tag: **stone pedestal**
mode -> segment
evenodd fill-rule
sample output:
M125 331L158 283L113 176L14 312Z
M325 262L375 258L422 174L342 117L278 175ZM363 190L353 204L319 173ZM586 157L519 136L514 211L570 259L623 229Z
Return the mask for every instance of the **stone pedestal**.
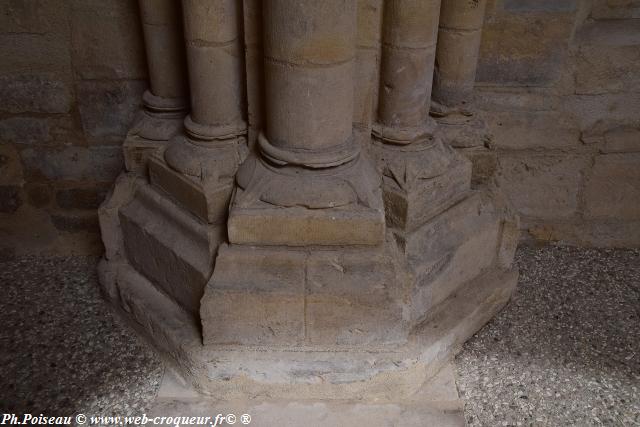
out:
M443 142L439 128L428 114L440 1L385 1L379 110L368 157L353 137L357 15L356 1L274 0L263 4L264 126L251 153L245 148L244 97L238 2L231 0L184 0L184 9L192 108L181 133L149 158L149 178L123 173L99 214L107 252L99 268L102 290L127 320L156 346L169 364L199 393L224 401L247 399L266 403L307 400L303 412L313 415L309 401L324 401L328 407L353 412L354 420L385 420L400 410L415 420L432 412L416 402L425 386L471 336L507 302L518 278L511 264L517 240L517 220L497 193L470 190L471 164ZM353 402L380 416L368 419Z

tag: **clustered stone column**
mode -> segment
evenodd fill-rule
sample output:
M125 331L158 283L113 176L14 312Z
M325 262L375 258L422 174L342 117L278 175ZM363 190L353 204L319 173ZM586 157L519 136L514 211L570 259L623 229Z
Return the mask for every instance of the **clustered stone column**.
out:
M461 106L470 90L470 59L466 36L479 33L477 10L485 5L479 0L423 0L237 0L183 0L180 13L177 0L141 0L149 60L151 89L145 97L144 135L164 140L148 158L148 178L134 173L122 173L99 213L107 251L98 269L104 293L133 320L196 388L217 398L382 400L417 397L425 382L509 297L518 274L510 268L518 230L499 197L487 190L470 190L471 163L442 141L441 130L451 117L469 117ZM176 19L182 12L191 110L182 121L186 101ZM258 143L247 148L247 56L249 60L252 113L261 115L250 123ZM379 91L376 121L369 130L375 86ZM356 85L355 79L376 75L380 39L380 78ZM440 104L430 105L435 62L439 71L433 95ZM438 125L428 113L439 110ZM367 11L358 22L358 5ZM440 33L444 43L436 41L441 16Z
M402 228L414 228L422 223L447 200L451 199L451 191L439 192L433 189L443 185L439 182L434 188L434 180L450 170L456 157L450 148L442 143L436 124L429 116L441 0L387 0L385 4L383 22L382 60L377 123L373 127L373 151L376 156L379 169L383 174L385 204L388 224ZM443 184L457 192L464 190L464 183L456 178L457 185Z
M381 207L376 174L360 153L359 145L355 143L352 130L356 19L356 1L331 0L319 2L312 0L273 0L268 2L263 11L266 130L258 136L259 154L251 156L240 168L237 178L238 188L231 208L228 227L230 243L303 245L312 244L370 244L382 242L384 225L380 219Z
M442 3L436 60L437 65L435 74L431 114L438 119L449 143L456 147L470 147L484 144L487 137L486 124L473 113L473 94L486 4L486 0L449 0Z
M218 222L224 220L233 184L233 178L238 166L244 157L245 137L247 125L244 119L244 64L240 30L242 5L239 0L183 0L186 46L191 92L191 111L184 121L185 135L178 136L169 143L164 153L164 158L151 164L150 171L152 182L170 194L184 206L207 222Z
M140 172L144 171L148 155L181 131L182 121L188 108L188 89L184 54L180 4L178 0L139 0L148 66L150 88L143 95L143 109L135 124L130 130L124 144L125 161L127 170Z

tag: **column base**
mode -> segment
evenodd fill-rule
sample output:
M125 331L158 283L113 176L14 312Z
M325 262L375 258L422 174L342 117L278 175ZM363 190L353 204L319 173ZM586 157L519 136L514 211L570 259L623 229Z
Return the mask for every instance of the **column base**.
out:
M147 175L147 161L151 154L167 144L167 142L180 133L183 127L183 122L186 112L181 105L174 107L168 107L172 100L163 100L168 103L166 107L166 111L150 109L146 107L141 110L132 127L128 133L123 144L123 152L126 171L137 173L143 175ZM157 100L162 98L153 97Z
M384 244L377 247L307 247L223 245L200 303L201 324L193 310L194 295L188 288L204 286L203 274L194 279L182 265L196 258L186 245L216 244L204 230L213 229L179 208L150 185L142 183L132 201L120 209L120 220L126 256L102 260L98 271L104 293L121 312L199 392L220 399L335 399L390 401L412 397L460 348L463 342L484 325L508 300L517 282L517 272L511 267L518 229L498 197L489 192L475 192L439 214L414 231L388 230ZM200 224L190 232L184 231L191 224Z
M404 230L413 230L467 195L470 189L471 175L471 164L447 145L438 137L431 137L408 145L394 145L382 142L375 137L372 143L371 150L383 179L383 195L387 226Z
M248 419L241 416L247 413L251 418L251 424L266 426L293 427L306 426L310 427L333 426L387 426L418 427L430 426L445 427L464 427L465 423L463 408L463 401L459 398L455 381L455 368L452 363L447 363L432 380L422 385L416 393L406 398L397 398L392 401L383 403L373 400L335 400L331 401L319 399L308 401L271 399L268 395L249 402L242 400L228 400L224 402L223 415L233 414L236 418L236 424L245 424ZM155 401L150 404L147 413L151 419L156 416L175 416L175 414L188 414L192 416L210 416L208 425L213 424L212 420L221 410L220 402L198 394L170 370L166 370Z
M482 118L476 116L468 117L460 116L454 120L450 119L439 119L438 121L444 140L450 145L455 148L466 148L483 146L491 142L491 136L488 126Z
M130 266L195 319L199 317L200 300L207 282L213 270L214 260L219 244L225 239L226 231L224 225L210 225L197 219L147 182L131 174L123 174L117 181L115 189L99 210L100 223L105 237L106 255L109 265L125 264Z
M228 220L229 241L234 244L302 246L317 245L380 245L384 239L384 216L378 175L367 159L361 155L344 165L323 169L311 169L289 166L274 166L252 154L243 164L237 174L237 185Z
M233 191L234 175L246 149L241 141L224 144L217 147L203 147L190 144L187 137L178 136L165 147L152 154L149 159L149 177L152 184L162 190L179 204L204 222L212 224L222 224L226 219L230 200Z

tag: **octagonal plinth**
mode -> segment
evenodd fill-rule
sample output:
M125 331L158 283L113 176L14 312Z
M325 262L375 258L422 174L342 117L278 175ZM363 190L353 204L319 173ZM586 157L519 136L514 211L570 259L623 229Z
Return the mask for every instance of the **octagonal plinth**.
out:
M163 285L151 278L127 257L118 257L100 262L100 278L104 293L121 312L199 392L224 400L237 398L336 399L366 399L389 400L412 395L456 353L464 341L480 328L508 301L517 280L517 273L510 267L517 238L517 226L490 193L473 193L411 231L389 230L383 244L376 247L273 247L223 244L216 258L214 272L205 287L200 306L200 320ZM185 283L174 283L176 290ZM125 211L133 209L130 201Z

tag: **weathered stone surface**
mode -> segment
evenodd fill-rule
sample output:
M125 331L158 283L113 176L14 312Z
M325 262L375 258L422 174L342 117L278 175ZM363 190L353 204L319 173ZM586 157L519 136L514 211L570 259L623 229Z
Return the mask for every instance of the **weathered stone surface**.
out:
M103 185L95 185L97 186L86 188L79 188L61 189L56 192L56 200L57 204L60 208L70 210L74 209L85 210L92 210L97 209L104 200L108 192L108 188Z
M52 222L55 228L61 231L69 232L73 233L78 232L93 232L97 233L99 230L99 224L97 214L93 213L81 214L52 214L51 217Z
M3 60L0 64L0 74L10 74L19 75L23 73L46 71L56 72L63 79L71 74L71 58L67 35L61 32L45 35L29 33L0 33L0 49L3 53ZM25 56L25 52L30 53Z
M620 126L637 124L638 117L640 116L640 97L635 93L629 93L590 95L578 95L561 97L560 105L563 110L573 114L576 119L579 123L582 130L586 130L599 123L604 123L609 128L614 128Z
M62 32L66 30L67 24L67 9L65 0L34 0L27 2L20 0L5 0L0 5L0 27L4 33L19 33L42 34L53 32Z
M27 199L30 204L37 208L42 208L48 206L52 199L52 192L49 184L42 184L30 183L25 186L25 191L27 195Z
M204 288L213 269L215 253L224 236L224 227L207 225L190 215L149 185L143 185L138 188L134 199L119 211L119 218L123 233L123 240L127 259L132 266L168 294L193 315L197 316Z
M418 229L409 233L394 233L399 246L407 261L409 270L412 277L410 284L410 317L412 322L419 321L429 314L431 309L455 292L457 287L479 275L493 265L496 259L501 228L501 220L500 215L492 204L482 200L481 194L475 193L446 210Z
M493 178L497 169L497 154L496 152L485 147L473 147L471 148L467 148L457 149L458 152L471 161L472 166L471 183L471 188L473 188L488 184Z
M591 14L594 19L601 20L614 20L629 18L640 18L640 6L636 0L594 0L593 2Z
M229 177L214 176L208 177L202 182L199 177L192 177L184 175L168 166L163 157L164 152L159 150L149 154L148 170L151 183L177 202L183 207L206 223L221 224L226 220L230 201L233 190L233 179Z
M566 218L576 214L579 208L579 199L578 192L582 184L582 175L589 163L588 156L566 155L553 156L549 155L503 155L499 160L499 169L497 175L497 180L500 187L509 198L518 212L523 216L538 218Z
M146 64L137 4L124 0L105 2L98 0L74 0L71 4L72 43L74 66L82 79L134 79L146 77Z
M44 178L50 180L89 180L105 182L110 182L117 176L122 169L123 162L120 147L79 147L69 146L64 148L48 147L29 148L22 150L20 154L24 165L25 173L30 179Z
M0 143L0 184L10 184L21 185L23 181L23 176L22 165L20 161L20 155L14 147L8 144Z
M227 400L240 398L295 399L376 399L380 401L395 401L415 395L426 379L434 376L461 344L505 304L516 283L517 275L514 271L493 270L461 287L455 295L447 299L418 330L413 343L397 352L339 352L320 349L275 350L265 351L263 347L242 349L236 346L203 346L200 340L200 332L190 316L168 297L127 265L111 264L113 273L105 276L113 277L114 292L110 292L114 302L123 308L139 330L152 336L154 343L166 353L181 373L201 392Z
M116 180L111 190L104 201L100 206L98 211L101 233L105 251L104 258L110 262L120 262L126 257L123 239L123 231L120 222L119 210L131 201L138 187L143 184L143 180L134 174L121 173Z
M78 106L83 129L90 140L95 143L114 141L120 142L125 136L140 106L140 98L146 86L143 81L98 81L91 80L78 82Z
M485 24L483 31L480 57L478 65L477 81L484 84L505 85L511 84L531 86L547 86L557 81L563 68L563 64L567 57L567 47L573 28L573 18L571 13L544 10L533 13L501 14Z
M639 91L640 85L640 24L635 20L626 20L622 21L614 21L594 22L583 27L576 35L576 41L579 45L575 77L577 94L585 94L589 95L620 92Z
M310 345L331 346L355 346L379 349L385 346L404 344L407 340L409 329L409 322L405 315L404 290L402 286L402 277L392 256L379 250L369 250L315 251L310 254L306 267L305 284L305 342Z
M383 198L385 206L386 222L389 227L395 227L405 230L412 230L423 224L434 216L462 198L470 188L472 167L470 163L447 146L446 150L448 163L443 173L429 171L428 158L422 158L420 154L408 152L403 154L408 158L404 159L407 164L404 169L400 168L392 173L385 173L383 177ZM388 149L383 151L377 155L383 157L382 162L389 163L388 168L393 169L390 164L400 159L392 159ZM434 157L442 154L432 151L427 151L426 156ZM421 170L426 172L424 176L411 179L411 175L420 174ZM374 146L373 150L378 150L378 146Z
M51 139L49 122L47 119L31 117L12 117L0 121L0 141L5 142L10 142L20 144L31 144L46 143Z
M576 10L578 0L504 0L504 9L511 12L572 12Z
M10 214L15 212L19 208L22 203L22 200L20 196L20 187L11 185L0 185L0 213L5 213Z
M201 304L200 312L203 328L203 341L205 345L212 344L267 345L271 346L298 345L304 343L305 331L305 253L280 249L273 250L250 247L222 246L217 257L214 273L206 287Z
M604 143L600 150L603 153L623 153L640 152L640 128L618 128L607 132L604 136Z
M628 154L611 154L596 156L593 168L586 181L585 190L585 217L589 219L603 219L633 221L640 220L640 168L640 153Z
M11 113L39 112L46 113L64 113L70 110L72 102L71 92L68 85L60 75L49 72L35 73L31 72L17 75L10 75L0 76L0 97L3 101L0 105L0 111Z
M580 129L572 116L554 111L546 112L510 112L490 114L485 115L493 137L492 142L498 148L510 150L531 149L557 149L574 147L580 144Z

